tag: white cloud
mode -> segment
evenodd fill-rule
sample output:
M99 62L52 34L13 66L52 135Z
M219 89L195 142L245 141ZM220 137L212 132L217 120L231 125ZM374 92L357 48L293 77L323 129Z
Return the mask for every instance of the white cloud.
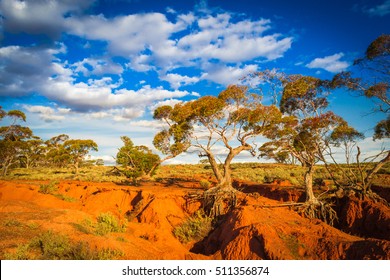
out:
M283 56L284 53L291 47L292 41L292 37L282 38L279 41L281 34L263 35L264 32L270 29L270 21L263 19L256 21L243 20L234 23L230 14L225 13L214 16L210 15L198 19L199 30L193 32L179 39L177 46L187 52L186 57L193 58L201 57L203 60L218 59L224 62L242 62L261 57L269 60L273 60Z
M385 2L381 4L371 8L365 10L365 12L372 16L378 16L382 17L387 15L390 14L390 0L386 0L387 1L383 1Z
M182 86L189 85L197 83L200 79L197 77L191 77L174 73L170 73L166 75L159 78L162 80L164 80L170 83L171 88L177 89L181 87Z
M25 105L23 106L28 112L38 114L41 119L46 122L60 121L65 119L65 115L69 114L69 110L70 109L64 108L57 110L56 110L52 108L53 107L36 105L37 106L29 105Z
M90 155L89 154L88 159L92 160L96 160L101 159L103 160L105 165L113 165L116 163L116 159L113 156L109 155L100 155L96 156L94 155Z
M75 78L75 74L72 69L73 65L62 64L56 61L55 54L59 53L58 49L25 48L16 46L0 48L0 68L2 73L0 76L0 95L5 96L21 96L36 92L64 107L80 112L95 111L95 112L119 108L125 108L131 111L121 113L121 117L129 119L141 116L144 112L146 107L150 106L157 102L174 98L181 98L191 94L190 92L177 90L170 91L160 87L154 88L144 84L143 87L137 90L125 89L118 89L122 84L122 79L115 80L111 77L91 78L86 81L79 81ZM61 46L60 50L64 50Z
M91 40L106 40L109 44L108 48L112 54L128 57L136 55L145 50L157 46L168 39L172 33L180 31L183 27L181 23L175 24L167 20L164 14L158 13L147 13L143 14L137 14L122 16L118 16L112 19L108 19L101 15L95 16L73 17L67 18L66 22L69 32L75 35L83 36Z
M94 0L69 0L65 1L47 0L26 0L22 1L18 0L2 0L0 3L0 14L5 18L4 22L5 30L12 33L23 32L31 34L44 34L53 38L59 36L64 27L64 15L71 13L79 13L90 5Z
M109 79L95 80L90 80L89 83L81 82L76 83L72 80L65 81L52 79L41 87L42 94L54 101L78 111L97 111L115 108L127 108L133 110L130 114L124 114L123 117L130 116L133 118L141 116L143 112L144 108L162 100L174 98L180 98L190 94L189 92L176 90L172 91L166 90L162 88L155 88L145 85L140 90L115 89Z
M306 65L306 67L311 68L320 68L332 73L337 73L345 70L350 66L349 62L339 60L345 55L342 53L338 53L333 55L324 57L325 58L316 58Z
M139 121L131 121L129 124L130 126L135 127L152 129L154 130L163 128L165 125L166 124L160 121L154 120L141 120Z
M291 48L293 37L285 37L277 33L264 35L264 32L271 30L271 20L261 19L256 21L246 20L236 20L233 14L225 13L198 15L191 13L177 15L176 22L169 21L164 14L156 13L145 13L107 18L101 15L78 17L71 17L66 19L68 29L72 34L84 37L90 40L103 40L108 42L108 49L111 55L117 55L122 56L129 60L128 67L133 70L143 72L154 70L159 72L162 79L166 79L169 71L181 67L199 66L204 63L217 60L221 63L241 63L258 58L269 60L274 60L283 56L286 51ZM80 68L84 73L86 69ZM176 83L175 88L179 88Z
M37 90L37 86L46 82L47 78L56 75L69 74L69 70L59 67L57 63L53 62L54 55L64 50L62 47L55 49L44 49L33 47L8 46L0 48L0 85L0 96L23 96L31 93Z
M212 81L216 83L224 85L235 84L239 83L240 79L247 75L247 74L252 73L258 70L258 65L246 65L242 68L222 65L209 64L203 67L207 70L201 76L201 80L207 80Z
M170 99L166 100L157 102L148 108L152 112L157 108L163 106L168 105L172 107L177 104L182 102L181 100L177 99Z
M102 75L111 74L118 74L116 75L122 74L124 70L122 66L119 64L112 62L110 59L86 58L81 61L75 63L71 66L75 67L75 71L83 73L84 76L89 76L92 74L100 76Z

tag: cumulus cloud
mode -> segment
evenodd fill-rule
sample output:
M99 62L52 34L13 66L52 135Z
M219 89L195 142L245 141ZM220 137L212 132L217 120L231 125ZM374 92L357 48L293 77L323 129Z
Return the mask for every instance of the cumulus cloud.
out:
M77 62L71 65L75 67L75 71L83 73L84 76L96 75L100 76L108 74L114 74L118 75L123 73L124 69L123 68L120 64L116 63L114 63L111 59L101 58L86 58L81 61Z
M59 68L57 63L53 62L53 55L59 53L62 49L45 49L34 47L29 48L17 46L0 47L0 96L17 97L29 94L37 90L37 86L46 82L47 78L56 75L65 74L69 70Z
M18 0L2 0L0 3L0 15L5 18L4 23L4 30L13 33L17 33L21 32L31 34L35 34L46 35L53 38L57 38L64 29L64 16L67 14L74 13L78 14L90 5L94 0L69 0L65 1L49 0L26 0L22 1Z
M390 14L390 0L386 0L385 2L381 4L371 8L366 8L364 11L371 16L378 16L382 17L387 15Z
M198 29L179 39L177 46L187 52L186 57L192 58L201 57L206 60L213 59L218 59L224 62L234 62L245 61L261 57L271 60L281 57L291 47L292 41L292 37L282 38L281 34L263 35L263 33L271 28L269 20L262 19L257 21L252 21L246 20L234 22L231 15L227 13L211 15L198 18Z
M223 63L239 63L257 58L263 58L267 60L272 60L282 57L291 46L293 37L285 37L277 33L264 35L264 33L271 30L271 20L261 19L256 21L246 20L237 20L229 13L198 15L191 13L177 15L175 22L169 21L165 15L160 13L145 13L107 18L102 15L95 15L79 17L70 17L66 19L68 31L73 34L84 37L90 40L103 40L108 42L108 48L111 55L120 55L130 60L128 67L137 71L147 71L160 69L163 77L169 71L178 67L199 66L199 62L203 63L212 60L218 60Z
M100 78L91 78L86 81L79 81L75 78L75 74L72 70L73 66L66 63L59 63L55 56L62 48L54 49L24 48L17 46L0 48L0 85L0 96L15 97L22 96L38 92L43 96L63 107L69 108L74 111L83 112L91 111L95 112L119 108L126 108L117 119L131 119L139 117L144 113L146 107L150 106L157 102L174 98L180 98L192 94L192 92L176 90L171 91L159 87L153 88L148 85L143 85L139 90L124 89L126 88L117 89L122 83L121 79L114 79L110 77L104 76ZM45 120L49 120L49 111L40 112ZM40 108L29 108L35 112Z
M70 109L66 108L55 109L51 107L47 106L35 105L23 105L24 109L28 112L38 114L41 119L46 122L60 121L65 119L65 117L70 111Z
M170 99L166 100L157 102L151 106L149 108L150 111L154 111L156 108L167 105L172 107L177 104L182 102L181 100L177 99Z
M325 58L316 58L306 65L306 67L311 68L320 68L332 73L337 73L346 70L350 65L350 63L343 61L339 60L345 55L342 53L338 53L333 55L324 57Z
M245 65L244 67L236 67L230 66L209 64L204 67L206 71L202 74L201 79L204 80L208 80L226 86L230 84L235 84L239 83L240 79L249 74L254 72L258 70L258 66L253 64L249 65Z
M90 83L80 82L75 82L71 80L52 79L41 87L42 94L50 99L80 112L105 110L112 108L131 108L132 112L122 115L126 118L132 118L141 116L144 108L151 105L155 102L172 98L180 98L190 94L189 92L176 90L171 91L161 88L152 88L148 85L143 86L142 88L137 90L121 89L114 89L109 79L105 81L99 80L91 80ZM136 112L132 111L136 109Z
M95 15L80 17L71 17L66 19L66 25L69 32L75 35L82 36L91 40L104 40L108 42L110 52L115 55L128 56L132 56L138 54L142 51L153 46L157 46L168 39L172 33L177 32L183 29L182 24L169 22L164 14L158 13L147 13L145 14L137 14L122 16L118 16L112 19L108 19L101 15Z
M0 47L0 96L15 97L38 94L57 104L56 108L35 106L27 108L30 113L37 114L46 121L60 121L68 112L84 114L87 118L96 119L110 117L117 121L131 120L143 116L145 112L161 104L178 102L181 98L193 96L200 97L200 93L180 90L181 87L195 84L202 80L206 80L225 85L238 82L241 77L257 69L256 65L244 63L256 59L274 60L282 56L291 46L293 38L271 32L271 21L266 19L254 20L243 20L234 14L208 11L182 14L173 11L169 19L162 13L148 13L124 15L109 18L102 15L87 15L82 12L91 4L92 0L69 0L65 1L43 0L2 0L0 4L0 11L5 31L17 33L42 34L55 38L62 32L83 38L82 45L92 47L95 40L103 41L107 46L88 57L82 57L75 61L68 62L66 56L67 48L65 44L48 47L28 46L12 46ZM145 82L136 85L139 89L128 88L124 76L132 72L140 72L155 71L161 80L170 83L171 90L156 86L152 87ZM174 70L185 67L196 70L196 75L186 75ZM73 46L69 45L70 51L74 51Z
M190 77L186 75L182 75L174 73L170 73L163 76L162 75L161 80L164 80L170 83L171 88L177 89L181 87L182 86L194 84L198 82L200 78L196 77Z

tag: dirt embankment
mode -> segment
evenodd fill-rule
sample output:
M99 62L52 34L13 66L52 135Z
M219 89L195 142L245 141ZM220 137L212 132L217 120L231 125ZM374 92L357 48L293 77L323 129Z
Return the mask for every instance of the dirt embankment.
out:
M239 206L219 221L218 226L205 239L195 243L182 244L173 234L173 229L201 207L199 202L186 200L184 196L190 192L202 192L198 184L194 182L175 184L145 183L138 187L120 186L110 183L101 183L62 181L58 184L58 192L62 197L39 193L39 186L48 182L19 181L0 181L0 252L8 252L14 250L17 245L28 242L31 238L42 232L49 230L67 235L74 241L86 241L94 248L114 248L123 251L125 259L390 259L390 251L389 230L390 216L388 208L362 201L346 201L340 209L340 227L344 232L316 220L309 220L286 208L275 207L280 205L281 201L301 201L303 192L287 185L283 186L275 184L260 186L253 184L236 183L236 187L243 192L239 197ZM125 233L113 233L103 236L99 236L79 230L85 220L95 220L98 215L109 211L120 219L129 220ZM63 197L72 198L64 201Z

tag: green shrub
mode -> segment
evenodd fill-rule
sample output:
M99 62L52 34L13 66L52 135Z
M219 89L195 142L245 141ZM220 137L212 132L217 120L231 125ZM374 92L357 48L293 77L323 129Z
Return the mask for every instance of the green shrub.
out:
M197 211L183 223L179 227L174 228L173 233L175 237L179 239L183 243L187 243L192 240L198 241L202 239L207 236L212 229L212 219L205 215L203 211Z
M40 193L47 194L55 194L58 190L58 182L56 181L52 181L47 184L41 184L39 190Z
M100 214L97 218L97 223L95 227L95 233L98 235L105 235L112 232L124 232L126 231L127 223L125 222L121 222L112 214L108 212L109 213L104 213Z
M201 179L199 183L201 188L206 189L206 190L210 188L211 184L208 180Z
M22 226L22 223L20 221L16 220L12 220L14 219L5 221L4 225L8 227L18 227Z
M18 260L29 260L33 259L54 260L107 260L122 258L125 254L119 250L108 248L91 250L90 246L85 242L79 242L75 243L70 241L68 237L64 235L48 231L31 240L28 244L19 245L14 253L7 253L3 254L3 259Z
M29 251L29 244L23 244L19 245L14 253L5 253L3 257L4 259L9 260L28 260L30 259L28 249Z
M70 242L67 236L59 234L53 233L52 231L48 231L33 239L30 243L30 247L41 251L41 259L49 259L53 260L60 259L73 259L72 251L72 247Z

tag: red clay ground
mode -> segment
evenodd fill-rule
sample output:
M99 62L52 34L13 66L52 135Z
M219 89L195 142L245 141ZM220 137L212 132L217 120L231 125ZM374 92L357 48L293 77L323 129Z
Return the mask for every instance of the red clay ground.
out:
M13 252L18 245L27 243L34 237L49 230L69 236L71 240L88 242L91 247L117 249L125 252L124 259L390 259L390 209L386 206L370 202L351 199L342 202L339 212L340 221L337 227L343 231L327 225L318 220L309 220L284 207L268 207L280 205L284 201L298 201L302 196L302 192L284 183L265 185L258 185L244 182L236 183L236 187L243 192L238 197L239 203L238 207L221 220L219 226L203 240L196 243L182 244L172 233L174 228L199 209L201 203L185 201L185 194L202 191L197 182L180 182L180 184L144 183L139 186L122 186L112 183L99 183L75 181L61 181L58 186L60 194L74 199L69 203L52 195L39 193L40 185L49 183L37 181L0 181L0 256L7 252ZM100 236L80 230L80 226L87 220L95 221L98 214L110 212L120 219L129 219L125 233L111 233L104 236Z

